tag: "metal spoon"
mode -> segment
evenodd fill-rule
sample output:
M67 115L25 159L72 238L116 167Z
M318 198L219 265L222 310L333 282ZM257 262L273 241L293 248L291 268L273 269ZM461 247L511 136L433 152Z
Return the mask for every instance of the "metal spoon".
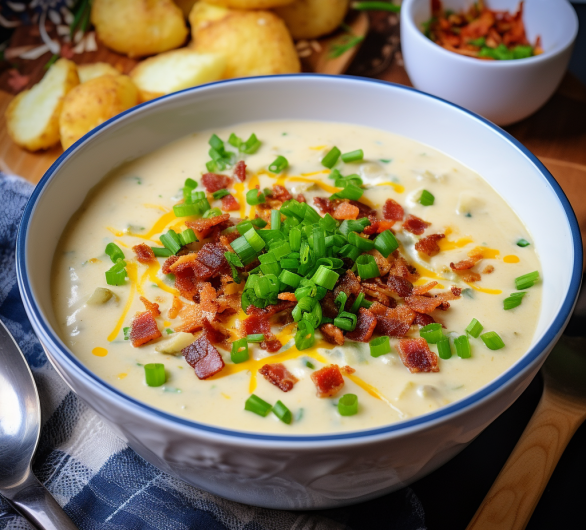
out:
M76 527L51 495L32 473L31 462L36 449L40 433L41 413L38 392L30 369L20 349L2 322L0 320L0 492L12 505L18 511L34 525L42 530L76 530Z
M586 418L586 338L562 336L541 369L544 380L544 387L541 399L531 419L500 473L466 530L519 530L525 528L560 458L573 435Z

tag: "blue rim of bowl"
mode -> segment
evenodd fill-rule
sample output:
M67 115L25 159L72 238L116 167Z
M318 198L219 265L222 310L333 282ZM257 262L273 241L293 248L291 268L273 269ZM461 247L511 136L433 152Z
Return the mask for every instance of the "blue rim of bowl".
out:
M98 126L76 142L57 159L47 171L35 188L24 210L17 238L16 261L18 284L28 316L32 317L43 338L60 351L84 376L140 410L181 426L227 437L272 442L286 442L290 443L313 442L349 441L391 434L418 427L422 428L448 416L456 414L481 401L526 370L561 333L570 317L578 295L582 276L582 246L579 226L572 207L558 183L536 156L512 136L488 120L464 108L438 97L424 93L413 88L384 81L351 76L338 76L323 74L283 74L276 76L261 76L220 81L186 89L128 109ZM574 245L574 261L569 289L558 314L554 319L542 338L525 354L515 366L478 391L461 400L445 406L433 412L407 420L372 429L336 434L310 435L287 435L261 434L231 430L200 423L170 414L145 404L122 392L95 375L67 350L59 337L45 321L34 301L26 270L25 250L28 225L38 199L57 168L76 148L104 128L143 107L183 93L194 92L214 86L228 84L244 84L261 80L281 80L286 78L305 79L326 79L354 83L373 83L411 92L434 99L468 115L496 132L507 140L531 161L553 189L562 205L569 223Z

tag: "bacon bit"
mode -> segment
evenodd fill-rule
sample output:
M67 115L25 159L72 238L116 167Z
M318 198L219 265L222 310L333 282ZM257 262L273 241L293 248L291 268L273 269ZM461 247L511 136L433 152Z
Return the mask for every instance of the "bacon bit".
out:
M139 262L145 264L156 261L156 258L153 251L149 246L144 243L140 243L140 244L133 247L132 248L136 255Z
M414 288L412 292L413 295L421 295L425 294L435 287L439 283L436 281L432 281L422 285Z
M244 181L246 177L246 165L244 161L240 160L236 164L234 168L234 177L238 179L240 182L244 182Z
M339 311L337 306L334 304L335 296L332 291L328 291L323 299L319 302L321 306L323 316L330 318L334 318L337 317Z
M416 315L416 313L404 304L395 308L385 308L384 314L377 315L377 321L376 332L382 335L397 337L401 337L408 333ZM374 308L374 303L370 309L376 311L381 311L378 307Z
M153 316L153 317L157 317L160 313L159 306L157 303L153 303L149 301L149 300L142 296L140 296L140 300L144 305L146 310L150 312Z
M336 219L340 220L344 220L348 219L353 220L357 219L359 212L359 208L347 202L342 202L336 207L332 215Z
M416 235L422 235L426 228L430 226L431 224L413 215L409 214L406 219L403 223L403 229L408 231Z
M426 372L438 372L439 370L437 355L429 349L426 339L421 338L416 339L400 339L398 347L399 355L404 365L409 369L411 373Z
M267 364L259 369L259 373L263 375L266 380L284 392L291 391L298 380L282 363L276 363L274 364Z
M468 258L455 263L450 263L450 268L455 271L466 270L471 269L479 260L480 259L472 258Z
M480 281L481 279L481 275L475 272L470 271L466 271L462 273L459 273L461 279L465 282L473 282Z
M317 396L321 398L330 397L338 393L344 387L344 379L338 365L333 364L322 368L319 370L312 373L311 378L315 385L317 390Z
M439 293L435 295L435 298L443 301L454 300L461 298L460 297L461 291L462 290L454 287L449 291L447 291Z
M231 295L224 295L220 296L216 299L216 303L218 307L218 313L222 314L223 316L227 316L238 312L241 308L241 297L240 293L236 293Z
M492 265L488 265L483 269L482 273L485 274L491 274L493 271L494 273L494 266Z
M175 296L174 295L172 305L168 312L168 316L170 319L174 319L178 316L179 312L183 306L183 303L179 297Z
M338 284L335 288L333 292L334 300L341 292L345 292L349 297L353 295L357 296L361 291L361 285L354 273L350 270L347 270L345 275L340 279Z
M330 323L320 325L320 328L319 328L323 335L325 340L331 344L344 345L345 339L342 330L336 326Z
M438 308L442 303L440 299L423 296L413 295L405 298L405 302L410 308L419 313L423 313L428 314Z
M230 274L230 269L227 261L224 255L225 251L221 244L206 243L200 250L197 256L197 261L199 262L211 271L210 275L206 277L199 277L202 281L212 276L217 276L223 274ZM194 271L197 277L197 271L194 267Z
M361 342L368 342L371 338L374 331L377 325L377 317L372 312L365 308L360 307L358 311L356 328L345 336L350 340Z
M214 346L209 341L206 334L203 334L194 342L181 351L187 363L193 367L196 375L200 380L207 379L222 370L224 366L224 362L220 354Z
M169 274L173 274L184 273L190 270L197 259L197 253L193 252L179 256L171 256L177 258L168 266ZM171 258L164 263L166 264Z
M225 332L221 329L215 326L205 317L202 322L206 338L213 344L221 344L228 347L227 342L231 334Z
M387 284L390 289L395 292L401 297L404 298L412 294L413 288L413 284L404 278L400 276L392 275L388 276Z
M462 289L452 285L450 289L455 296L460 297L461 293L462 293Z
M208 193L212 193L229 187L233 181L229 176L219 174L211 173L207 173L202 176L202 183Z
M422 327L436 322L433 317L429 315L420 313L416 313L415 320L414 318L413 324L416 325L422 326Z
M357 371L353 368L347 365L345 366L343 366L340 370L342 374L346 375L350 375L356 372Z
M277 200L284 202L292 199L292 194L283 186L278 184L274 184L272 190L272 197Z
M260 316L252 315L241 321L242 325L241 330L243 338L250 334L264 334L266 340L262 342L260 344L261 349L265 349L271 353L278 351L282 345L278 339L272 334L270 324L266 316Z
M240 206L237 200L231 195L227 195L221 198L222 207L221 205L222 212L223 211L227 212L231 211L235 211L240 209Z
M261 317L268 318L280 312L290 309L294 307L296 303L296 301L281 299L281 301L276 304L271 304L266 307L262 309L251 305L247 309L247 314L251 316ZM293 294L291 293L280 293L283 294Z
M365 228L363 233L369 235L375 234L379 234L383 232L388 229L390 230L395 223L395 221L382 220L378 220L373 223Z
M157 324L153 315L150 311L138 312L133 319L131 324L130 339L134 347L138 347L162 336L158 328Z
M12 91L12 93L16 94L23 90L28 84L30 80L30 76L21 74L17 69L13 68L8 70L9 77L7 82Z
M442 239L445 238L445 234L433 234L419 240L415 245L415 248L418 252L427 254L429 257L437 255L441 250L437 242Z
M399 203L392 199L387 199L383 207L383 218L395 221L401 221L404 216L404 209Z
M172 274L171 266L177 261L179 260L179 256L174 255L167 258L167 260L163 263L162 270L163 274Z
M183 332L194 333L202 329L203 325L203 315L199 304L189 304L182 307L179 313L182 323L173 329L177 332Z
M218 307L216 303L217 295L216 291L209 282L204 282L200 287L199 295L200 301L200 306L202 311L203 317L210 320L210 321L214 320L218 311Z
M348 202L359 209L359 218L368 217L371 223L376 219L377 212L367 205L358 201L354 200L349 200Z
M296 198L297 201L301 203L305 203L307 202L305 196L302 194L298 194Z
M314 196L313 201L315 205L320 211L324 216L327 212L331 214L333 206L332 202L329 199L320 197L315 197Z
M230 215L228 213L217 216L208 218L197 219L197 220L186 221L186 225L197 233L199 239L203 239L207 237L213 228L217 226L230 220Z
M193 300L196 295L198 291L197 283L192 269L189 268L185 271L175 273L175 287L179 292L181 296L189 300Z
M416 269L411 265L401 256L397 253L392 255L395 259L391 264L391 268L389 272L390 275L397 276L405 279L412 283L416 281L420 277Z
M277 298L280 300L286 301L297 302L297 300L294 293L287 292L283 292L278 294Z
M370 298L368 299L373 299L388 307L396 307L396 302L390 293L387 287L383 284L378 284L370 281L368 282L363 282L361 285L362 292Z
M389 271L391 267L391 264L388 259L383 256L378 250L374 249L367 252L369 254L373 257L378 268L380 273L381 277L386 275Z

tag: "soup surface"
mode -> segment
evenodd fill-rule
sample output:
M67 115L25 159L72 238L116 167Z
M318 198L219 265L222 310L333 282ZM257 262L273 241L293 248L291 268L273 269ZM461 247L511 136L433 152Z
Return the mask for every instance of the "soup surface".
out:
M490 382L518 360L531 345L540 309L541 287L538 281L515 301L516 277L539 270L538 258L529 233L508 205L479 175L431 147L386 132L347 124L292 121L251 123L192 135L116 169L92 192L65 230L53 261L53 299L64 342L91 371L121 391L158 409L200 422L238 430L286 434L331 433L372 428L424 414L462 398ZM161 386L149 386L145 379L145 365L164 364ZM255 133L261 147L252 140L239 151L226 141L233 132L232 144ZM162 249L167 246L181 257L153 257L150 248ZM235 224L258 215L269 222L265 227ZM212 133L226 143L215 144L216 168L209 155ZM180 235L176 249L169 241L169 229ZM231 344L245 336L248 352ZM364 153L336 158L335 145L343 155L361 149ZM216 251L216 265L209 262L209 249ZM227 178L208 175L210 167ZM223 254L232 253L231 268ZM281 281L269 281L273 272ZM191 233L200 241L189 242Z

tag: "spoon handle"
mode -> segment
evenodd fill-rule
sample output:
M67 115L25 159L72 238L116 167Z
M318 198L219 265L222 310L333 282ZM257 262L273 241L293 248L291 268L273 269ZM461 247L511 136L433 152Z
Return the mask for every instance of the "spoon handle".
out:
M549 391L546 387L536 410L509 458L468 526L466 530L520 530L525 528L566 446L584 419L584 410L576 410L576 406L553 391Z
M21 488L10 497L11 504L30 522L36 527L41 530L77 530L77 528L44 486L38 480L31 471Z

